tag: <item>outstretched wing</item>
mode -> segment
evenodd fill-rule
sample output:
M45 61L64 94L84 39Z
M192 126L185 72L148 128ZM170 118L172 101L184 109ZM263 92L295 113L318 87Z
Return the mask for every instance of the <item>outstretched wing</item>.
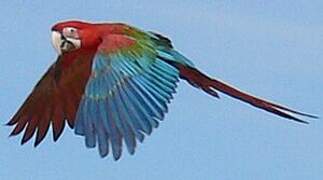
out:
M134 30L124 34L119 34L109 35L105 37L96 54L92 66L92 73L86 86L85 93L81 101L76 118L75 133L85 137L85 142L87 147L92 148L98 145L100 155L105 158L109 153L109 146L111 146L113 156L116 161L120 158L122 151L122 143L124 142L130 154L135 153L136 139L142 143L145 134L149 135L153 128L157 128L159 123L158 121L163 119L164 115L167 111L167 104L172 99L172 95L175 91L179 76L179 71L174 67L163 61L159 56L167 56L162 54L163 48L167 48L171 49L169 42L163 41L158 37L152 34L148 34Z
M94 53L85 52L83 53L59 56L57 60L48 70L38 83L18 111L7 124L15 127L11 134L12 135L16 135L24 131L24 134L21 143L23 144L32 138L36 131L35 147L45 138L51 123L52 125L54 141L58 139L64 128L66 120L70 127L74 126L75 115L88 78L91 71L91 62Z

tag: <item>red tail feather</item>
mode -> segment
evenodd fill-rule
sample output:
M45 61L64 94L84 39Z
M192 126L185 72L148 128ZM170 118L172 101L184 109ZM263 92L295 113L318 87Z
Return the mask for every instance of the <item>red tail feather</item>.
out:
M230 96L236 98L252 105L256 107L275 114L279 116L303 123L309 123L296 117L290 114L291 113L299 115L314 118L318 118L315 116L299 112L277 104L264 100L243 92L218 80L209 77L193 67L189 67L181 64L172 64L177 67L180 72L181 78L186 80L195 87L200 88L212 96L219 97L216 91L217 90Z

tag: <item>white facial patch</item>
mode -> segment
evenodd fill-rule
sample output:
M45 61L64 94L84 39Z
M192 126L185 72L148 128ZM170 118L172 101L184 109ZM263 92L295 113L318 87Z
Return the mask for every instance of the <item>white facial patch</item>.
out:
M60 32L54 31L52 33L52 44L55 49L59 55L60 55L65 52L67 52L78 49L81 47L81 40L79 39L75 39L70 37L66 37L59 33Z

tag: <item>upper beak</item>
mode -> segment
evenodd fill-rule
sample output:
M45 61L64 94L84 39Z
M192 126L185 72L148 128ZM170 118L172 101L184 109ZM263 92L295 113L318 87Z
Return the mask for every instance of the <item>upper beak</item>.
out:
M52 31L52 38L51 36L52 40L52 44L55 49L60 56L62 54L61 45L63 40L62 39L62 34L57 31Z

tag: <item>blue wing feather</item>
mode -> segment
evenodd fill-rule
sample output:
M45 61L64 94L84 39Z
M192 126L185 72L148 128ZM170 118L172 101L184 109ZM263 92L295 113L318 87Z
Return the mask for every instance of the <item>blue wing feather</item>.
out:
M75 134L83 136L85 135L85 128L84 121L85 123L84 118L85 110L83 110L85 101L82 100L79 105L78 111L76 115L76 118L75 119L79 122L75 124Z
M140 117L138 120L137 116L134 113L134 108L131 102L125 95L126 94L124 91L125 87L127 87L126 81L123 81L123 85L122 86L118 86L119 97L121 104L118 105L119 109L122 112L118 112L124 116L123 118L124 118L131 128L131 129L135 134L135 135L140 142L144 141L143 140L143 134L139 132L143 130L140 124ZM136 120L132 120L136 118L137 118ZM120 76L119 78L121 78Z
M113 134L110 128L112 127L108 126L107 116L108 117L106 110L105 101L101 99L97 101L97 115L99 119L98 126L98 138L99 150L101 157L105 157L108 154L109 150L109 134Z
M162 112L159 108L157 103L155 99L151 94L151 90L152 91L150 87L144 84L145 83L139 80L143 77L137 77L135 80L131 81L129 81L133 86L135 90L139 95L138 97L142 97L140 98L144 100L146 107L147 105L147 110L149 113L151 117L155 117L161 119L162 117Z
M152 127L149 121L150 121L149 114L145 108L146 106L145 102L141 99L140 95L136 95L136 92L131 88L129 84L124 88L124 94L128 100L128 104L129 103L132 105L133 109L133 111L132 109L134 121L138 121L140 124L142 128L143 132L144 132L147 134L151 134L152 130Z
M87 117L85 117L85 137L85 142L87 147L92 148L96 146L96 140L95 129L94 125L95 121L90 120L96 117L92 116L96 113L94 113L95 109L94 105L91 100L87 99L85 101L85 105L84 109ZM89 107L86 107L87 106Z
M112 151L114 159L116 160L120 158L122 150L122 135L116 124L116 120L114 114L114 110L112 107L112 103L114 102L108 101L105 102L107 103L105 111L109 110L108 114L107 123L108 121L108 126L111 127L111 131L112 131L110 135L111 137Z

